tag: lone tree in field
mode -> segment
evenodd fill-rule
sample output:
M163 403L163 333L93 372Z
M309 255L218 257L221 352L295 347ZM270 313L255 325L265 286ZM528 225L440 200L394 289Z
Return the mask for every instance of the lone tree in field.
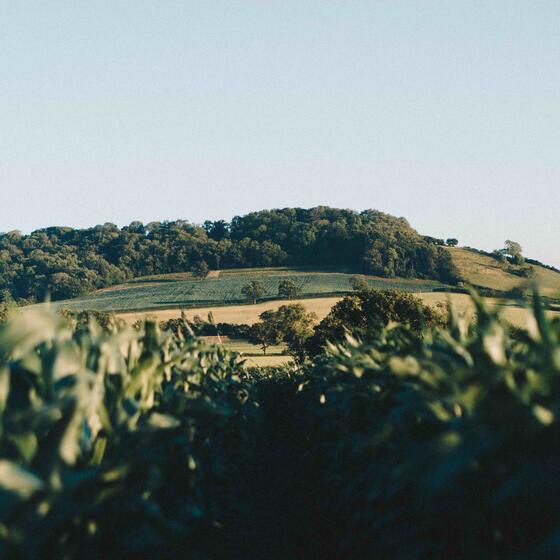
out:
M302 304L282 305L277 311L266 311L260 315L260 322L253 326L254 332L252 341L259 343L265 352L265 346L282 341L286 343L290 355L299 363L303 363L306 355L305 346L306 342L313 333L313 327L317 319L316 315L307 311Z
M278 290L278 294L280 297L284 297L291 300L295 298L301 291L299 287L298 287L296 283L290 280L283 280L279 283Z
M458 244L458 239L454 238L450 238L446 239L446 245L450 247L456 247Z
M266 292L265 286L261 282L257 281L252 281L243 287L241 291L247 300L256 305L258 299L264 296Z

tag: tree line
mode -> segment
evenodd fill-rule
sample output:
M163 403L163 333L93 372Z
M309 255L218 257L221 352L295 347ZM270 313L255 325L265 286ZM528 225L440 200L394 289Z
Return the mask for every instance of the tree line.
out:
M310 209L292 208L261 211L235 217L230 221L206 221L202 226L182 220L147 223L135 222L121 228L110 222L83 230L66 227L47 227L26 235L16 231L0 234L0 296L3 301L15 300L20 303L42 301L48 294L54 300L69 298L140 276L190 271L200 276L209 270L245 267L296 266L324 266L348 269L383 276L431 278L451 283L458 281L458 275L448 252L440 244L418 234L407 221L376 210L356 211L324 207Z

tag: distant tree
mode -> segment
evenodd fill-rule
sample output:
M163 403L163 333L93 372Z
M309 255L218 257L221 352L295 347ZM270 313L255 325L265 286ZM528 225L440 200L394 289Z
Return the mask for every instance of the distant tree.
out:
M443 239L439 238L435 238L431 236L423 236L423 239L427 242L434 245L443 246L445 243Z
M496 250L506 256L512 264L523 265L525 260L522 254L522 247L518 242L510 240L505 240L504 249Z
M459 244L458 239L454 238L450 238L446 239L446 245L450 247L455 247Z
M191 268L191 272L195 278L204 278L208 275L209 271L209 268L207 262L203 260L199 262L196 262Z
M49 285L49 291L51 296L55 299L59 299L76 297L83 291L83 287L80 281L80 279L65 272L58 272L52 275Z
M283 280L279 282L278 290L278 294L280 297L284 297L288 299L294 299L301 291L299 287L298 287L296 283L290 280Z
M216 221L210 221L208 220L204 222L204 228L209 238L217 241L221 241L229 236L229 225L226 221L222 220Z
M293 305L281 306L278 311L279 319L282 335L282 339L288 347L288 351L297 363L301 364L305 361L306 353L306 343L313 334L313 328L317 318L316 314L312 312L307 312L305 308L301 303Z
M241 291L247 300L256 305L258 299L264 296L266 292L265 286L261 282L257 281L252 281L244 286Z
M497 249L492 252L492 256L501 264L507 264L507 259L503 249Z
M260 322L255 325L254 336L253 340L258 340L264 351L264 344L269 345L282 341L286 343L290 355L299 363L303 363L306 355L306 342L313 333L313 326L317 318L315 314L308 312L302 304L282 305L277 311L266 311L260 315Z
M524 258L522 255L522 249L521 245L517 242L510 240L506 240L504 249L505 253L509 255L512 259L515 264L524 264Z

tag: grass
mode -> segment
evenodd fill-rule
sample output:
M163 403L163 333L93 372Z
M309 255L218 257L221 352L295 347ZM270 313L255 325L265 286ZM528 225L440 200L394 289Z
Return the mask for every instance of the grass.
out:
M493 258L475 251L462 248L448 248L458 269L460 274L464 279L472 284L502 291L508 291L516 287L524 287L533 282L537 285L542 295L553 298L560 298L560 273L538 266L534 266L535 276L529 280L508 272L506 267Z
M534 318L530 310L525 307L518 304L512 300L497 298L484 298L484 302L492 309L498 311L501 317L512 325L525 328L530 325ZM472 316L474 309L470 296L465 294L426 293L417 295L423 300L425 304L433 306L444 305L450 300L457 312ZM550 316L560 317L560 311L549 311L546 313Z
M259 345L250 343L246 340L238 339L231 339L223 343L224 347L231 351L242 353L247 356L263 356L262 348ZM266 356L275 356L284 355L286 348L284 344L270 346L267 350Z
M314 311L320 320L327 315L332 307L342 296L337 297L315 298L270 301L251 305L212 306L185 310L186 317L192 320L196 316L206 319L210 311L213 315L216 323L252 324L258 321L260 314L268 310L275 310L282 305L287 304L301 303L310 311ZM132 324L139 320L149 316L161 321L179 317L182 313L180 308L164 310L156 310L145 312L118 313L120 317Z

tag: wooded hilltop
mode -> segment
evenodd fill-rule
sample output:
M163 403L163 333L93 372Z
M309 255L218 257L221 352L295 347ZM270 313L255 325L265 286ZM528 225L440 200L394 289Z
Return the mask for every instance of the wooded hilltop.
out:
M420 235L407 221L376 210L356 211L321 206L309 209L291 208L259 211L235 217L230 221L207 221L200 226L182 220L144 223L136 221L122 228L110 222L87 229L75 229L68 227L48 227L25 235L18 231L0 234L0 296L3 301L14 300L21 303L42 301L48 294L55 300L70 298L133 278L147 275L216 269L286 266L323 266L344 268L382 276L431 278L450 283L457 283L458 275L449 253L442 246L442 240Z

